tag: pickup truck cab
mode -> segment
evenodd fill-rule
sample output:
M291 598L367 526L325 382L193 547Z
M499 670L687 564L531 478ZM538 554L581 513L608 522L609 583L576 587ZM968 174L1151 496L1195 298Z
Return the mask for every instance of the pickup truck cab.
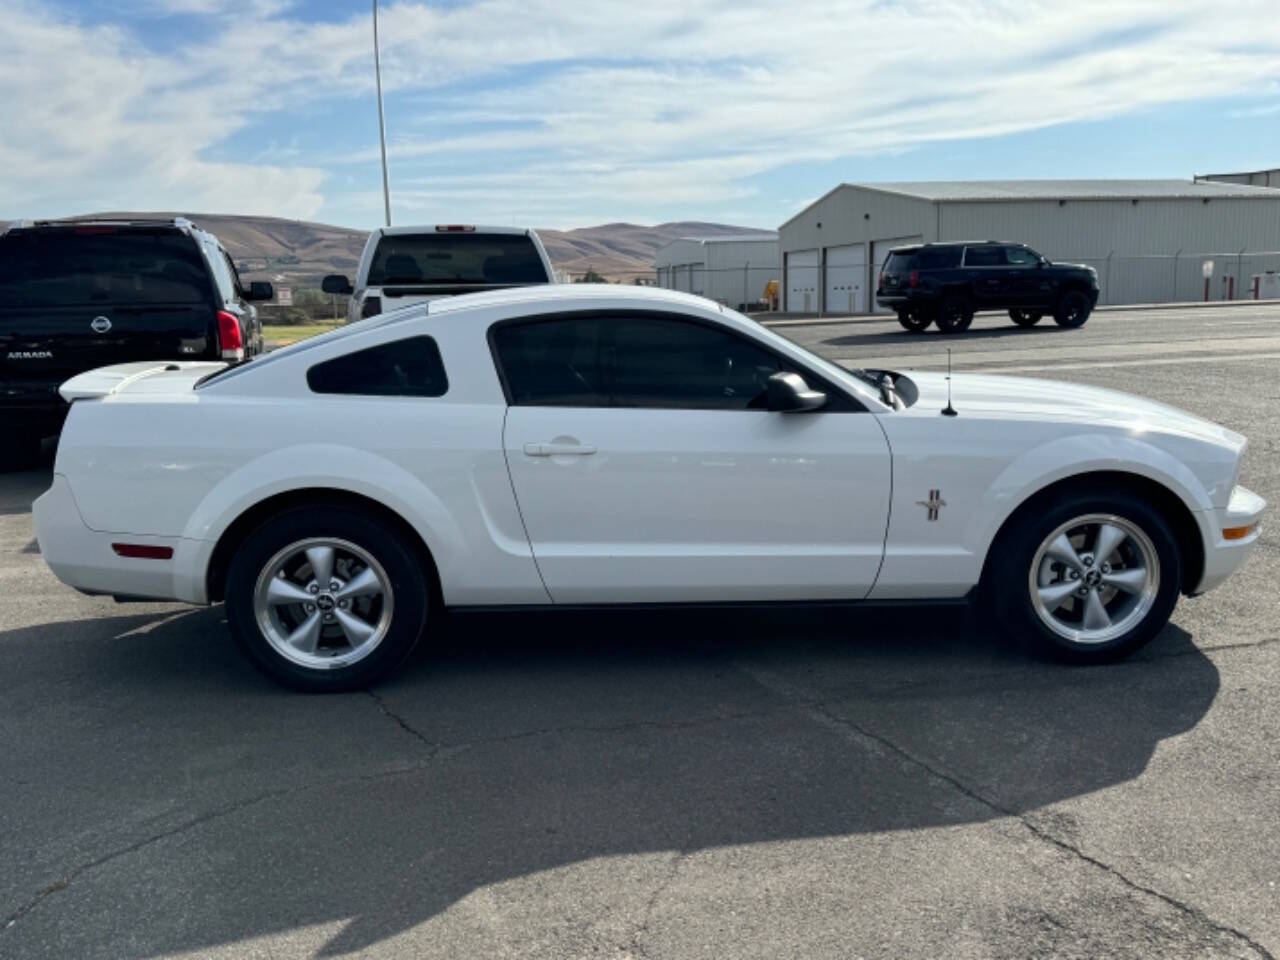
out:
M344 275L327 275L322 283L323 292L350 296L347 322L353 322L396 309L454 295L512 287L555 283L554 269L536 232L526 228L461 225L379 227L371 233L364 249L354 283Z
M274 292L270 283L242 284L232 261L216 237L182 217L165 220L108 220L20 221L0 229L0 460L7 469L32 466L38 458L42 439L59 432L69 405L58 395L59 384L84 371L107 365L143 361L213 360L237 363L262 352L262 329L251 301L272 299Z

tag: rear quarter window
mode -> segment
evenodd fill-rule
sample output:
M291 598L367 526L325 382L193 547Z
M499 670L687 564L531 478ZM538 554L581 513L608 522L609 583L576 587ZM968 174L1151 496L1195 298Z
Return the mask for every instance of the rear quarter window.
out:
M441 355L435 340L426 336L417 336L394 341L358 351L314 365L307 372L308 385L313 392L323 394L378 396L439 397L447 393L448 383Z
M958 267L961 262L962 248L954 247L920 251L917 255L917 268L922 270L943 269Z

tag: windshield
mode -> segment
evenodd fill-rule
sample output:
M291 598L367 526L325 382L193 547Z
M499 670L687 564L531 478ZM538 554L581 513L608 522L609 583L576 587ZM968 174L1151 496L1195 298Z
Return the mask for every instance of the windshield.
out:
M113 228L88 227L71 229L16 231L0 237L0 306L41 307L86 305L203 304L212 298L207 268L193 239L175 230L161 231L138 230L118 231Z
M367 286L410 285L505 285L548 282L547 271L532 239L528 235L446 233L426 235L388 235L380 239L374 255L367 282Z

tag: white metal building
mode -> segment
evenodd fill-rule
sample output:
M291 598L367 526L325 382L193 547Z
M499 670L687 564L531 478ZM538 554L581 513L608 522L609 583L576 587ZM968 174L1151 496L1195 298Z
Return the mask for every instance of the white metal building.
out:
M994 239L1025 243L1052 260L1087 263L1098 269L1102 303L1132 303L1198 300L1205 296L1204 273L1210 270L1209 299L1251 298L1253 276L1280 268L1280 190L1243 184L1176 180L970 181L841 184L783 224L778 231L782 266L782 309L795 312L858 313L872 311L878 271L891 247L912 243Z
M1233 173L1199 175L1195 179L1199 181L1211 181L1280 188L1280 167L1262 170Z
M656 286L698 294L732 307L755 303L763 298L766 284L780 277L777 235L761 233L748 235L680 238L667 244L655 253Z

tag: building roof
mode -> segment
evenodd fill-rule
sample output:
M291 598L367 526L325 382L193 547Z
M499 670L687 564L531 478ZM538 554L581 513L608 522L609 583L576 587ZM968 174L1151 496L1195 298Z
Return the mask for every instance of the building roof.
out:
M677 238L669 243L685 241L705 244L729 242L776 242L779 236L775 231L768 233L761 233L732 235L686 236Z
M1228 183L1172 179L1156 180L1120 179L1100 180L1001 180L979 181L915 181L846 183L842 186L899 194L933 202L1004 201L1031 200L1198 199L1226 197L1257 197L1280 198L1275 188Z

